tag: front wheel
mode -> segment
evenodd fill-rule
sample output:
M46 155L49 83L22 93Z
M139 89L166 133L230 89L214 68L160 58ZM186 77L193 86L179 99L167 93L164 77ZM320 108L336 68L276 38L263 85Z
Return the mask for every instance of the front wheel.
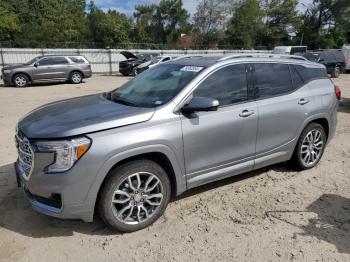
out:
M69 77L69 81L74 84L80 84L82 82L82 78L83 78L81 73L79 72L72 72Z
M102 189L98 206L100 214L105 223L121 232L133 232L144 228L150 225L154 222L162 215L166 208L170 198L170 182L166 172L155 162L148 160L138 160L127 163L112 171Z
M327 140L326 135L324 129L320 124L316 123L311 123L304 129L298 141L294 154L293 159L298 168L304 170L312 168L317 165L321 158L324 152Z
M27 75L23 74L16 74L13 78L13 83L14 83L16 87L18 87L22 88L27 86L29 82L29 77L28 79Z

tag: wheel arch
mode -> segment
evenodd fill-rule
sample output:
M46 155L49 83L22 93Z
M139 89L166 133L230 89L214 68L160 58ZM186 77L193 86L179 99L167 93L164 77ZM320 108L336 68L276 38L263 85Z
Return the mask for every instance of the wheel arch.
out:
M155 162L161 166L167 173L169 177L171 184L172 195L178 195L184 192L187 188L186 184L186 180L183 171L178 162L176 158L175 154L171 149L166 146L160 145L154 145L156 146L142 147L132 150L127 151L116 155L107 160L104 164L97 176L92 186L89 191L87 201L91 201L92 206L95 214L99 197L102 189L108 177L111 173L111 171L117 168L123 164L131 161L143 159L147 159Z
M11 84L14 84L14 79L16 75L21 74L26 75L28 78L30 83L31 81L32 83L32 79L30 75L26 72L18 71L20 72L17 72L13 73L13 74L11 78Z

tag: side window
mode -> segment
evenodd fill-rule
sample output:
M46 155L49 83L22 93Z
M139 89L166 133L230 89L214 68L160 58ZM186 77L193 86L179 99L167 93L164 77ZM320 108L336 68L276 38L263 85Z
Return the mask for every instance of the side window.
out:
M293 66L299 75L300 75L304 82L308 82L315 79L323 78L327 78L328 76L325 68L318 68L308 67L301 65L293 65Z
M234 65L225 67L215 72L205 79L196 89L193 94L194 96L201 97L206 97L216 99L218 100L221 106L229 105L235 103L247 100L248 96L247 88L246 69L244 64L239 65Z
M66 58L62 57L47 57L49 58L45 58L39 61L39 65L49 65L64 64L68 64L68 60L67 62Z
M70 60L75 63L85 63L84 59L83 59L80 57L69 57Z
M284 64L263 63L261 64L255 64L256 88L258 89L259 97L263 98L275 96L287 93L293 90L292 84L291 77L288 65Z

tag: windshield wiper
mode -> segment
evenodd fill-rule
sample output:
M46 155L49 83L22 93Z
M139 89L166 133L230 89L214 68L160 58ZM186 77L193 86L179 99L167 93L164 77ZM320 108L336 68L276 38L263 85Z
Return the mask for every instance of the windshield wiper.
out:
M130 101L123 99L119 97L115 98L111 96L110 100L114 102L129 106L138 107L136 104Z

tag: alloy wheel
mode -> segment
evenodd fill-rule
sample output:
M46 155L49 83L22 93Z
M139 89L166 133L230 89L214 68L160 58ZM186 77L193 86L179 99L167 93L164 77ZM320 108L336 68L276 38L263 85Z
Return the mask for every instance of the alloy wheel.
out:
M74 83L80 83L81 81L81 75L78 73L74 73L71 78Z
M305 136L301 145L301 160L305 166L312 166L316 163L317 163L321 156L323 151L324 145L324 139L322 134L320 130L316 129L312 129Z
M15 79L15 84L20 87L22 87L26 86L27 82L27 79L23 76L17 76Z
M160 207L163 200L163 187L161 181L154 174L146 172L139 172L130 175L121 182L116 188L112 196L111 203L112 211L115 218L119 221L125 224L132 225L139 224L146 221L156 213Z

